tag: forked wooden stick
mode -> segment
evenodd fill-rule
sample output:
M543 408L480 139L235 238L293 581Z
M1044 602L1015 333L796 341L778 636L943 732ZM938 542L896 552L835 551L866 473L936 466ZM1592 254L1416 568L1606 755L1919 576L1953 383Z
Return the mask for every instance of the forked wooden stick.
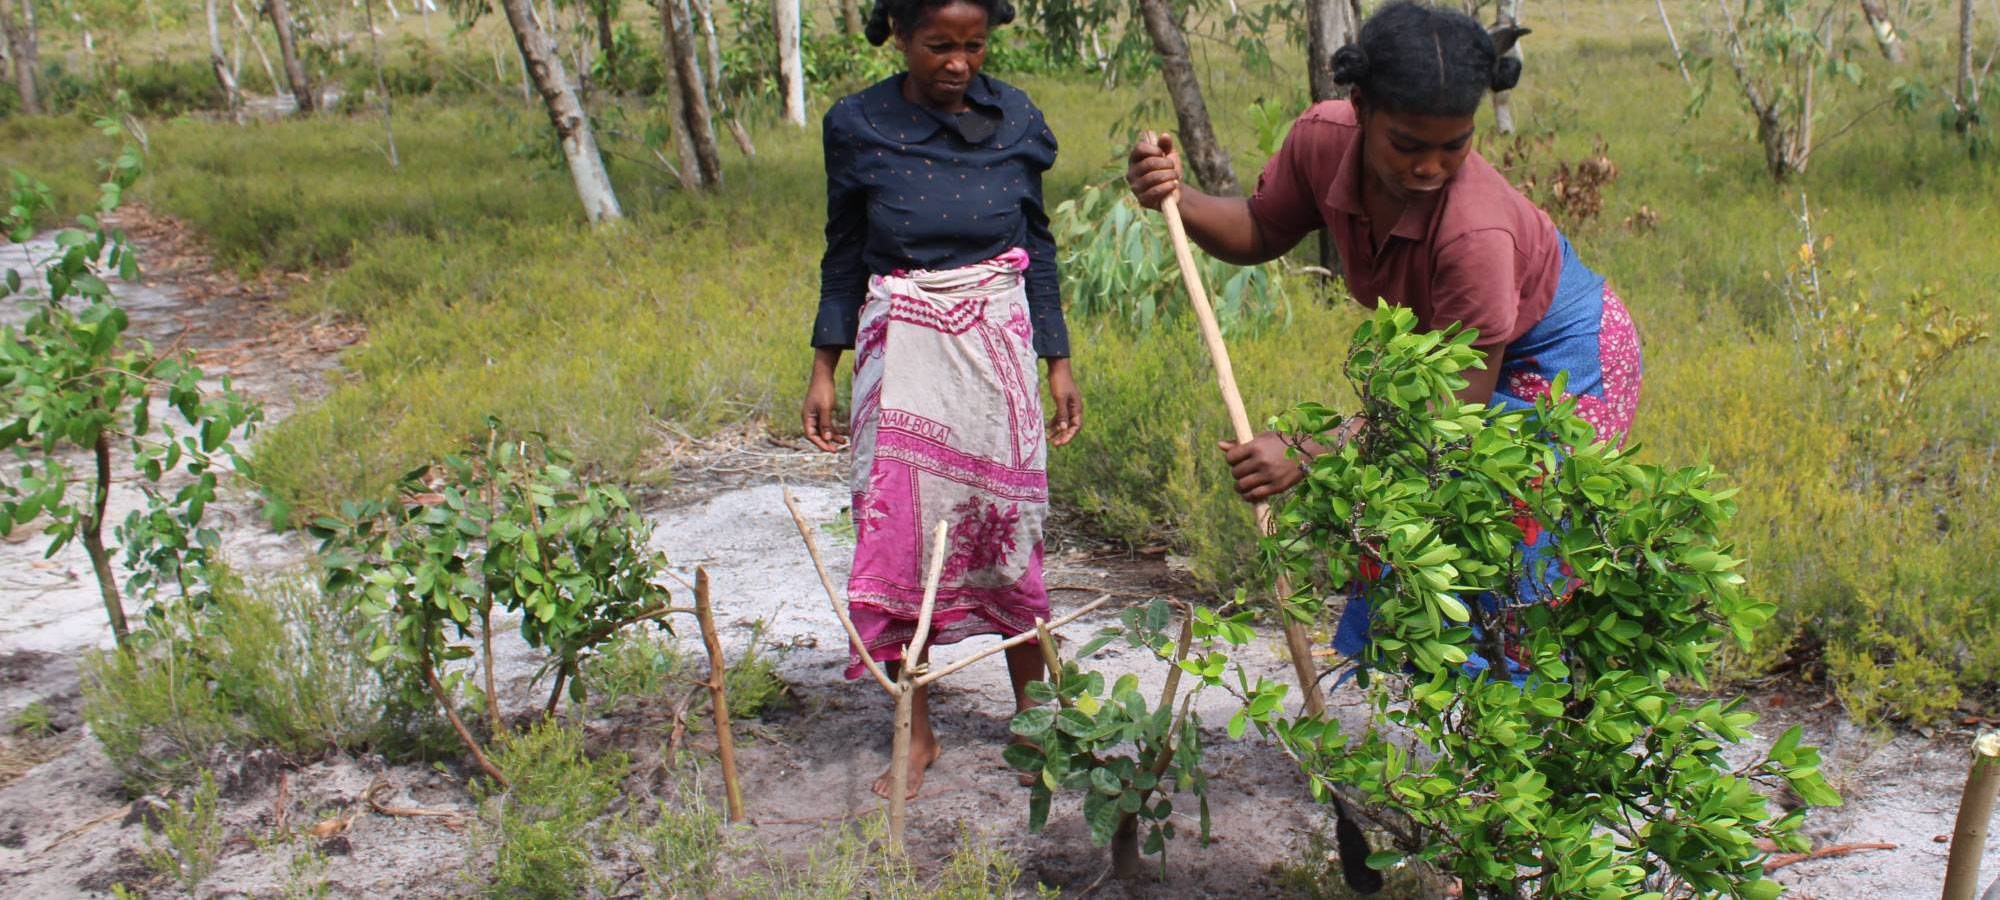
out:
M1178 192L1168 196L1161 205L1179 268L1191 300L1216 376L1237 442L1248 442L1254 437L1219 327L1195 262L1178 206ZM1288 650L1304 700L1305 713L1314 718L1324 718L1326 713L1324 699L1318 687L1318 672L1312 656L1310 639L1304 627L1283 608L1291 593L1288 578L1280 573L1275 586L1280 617ZM1255 516L1261 534L1268 536L1275 531L1268 503L1260 502L1255 505Z
M835 614L844 627L864 666L882 688L893 696L897 690L895 683L872 658L850 617L835 588L825 566L810 527L805 520L789 490L783 489L783 499L804 542Z
M925 686L989 656L1019 646L1037 638L1037 633L1030 631L1025 631L971 655L934 670L929 671L917 678L917 685ZM1110 600L1112 595L1107 593L1065 615L1050 621L1042 626L1051 631L1062 627L1095 610Z
M851 645L866 667L895 702L895 718L892 739L890 815L890 841L897 852L903 852L907 818L907 799L915 691L984 657L1020 645L1051 628L1073 621L1111 599L1108 594L1047 625L1037 622L1037 630L1017 635L975 654L932 672L919 658L928 642L948 537L948 524L940 521L934 535L917 626L894 681L874 661L842 603L820 555L810 527L787 488L783 493L784 501L805 544L829 600L848 635Z
M936 528L926 575L925 587L913 640L905 647L902 661L898 668L894 728L892 739L890 811L890 834L893 844L899 851L903 848L907 822L907 798L910 773L910 746L912 738L915 696L919 688L916 677L921 667L920 653L929 635L947 540L948 522L940 521ZM865 658L869 651L861 645L858 650Z

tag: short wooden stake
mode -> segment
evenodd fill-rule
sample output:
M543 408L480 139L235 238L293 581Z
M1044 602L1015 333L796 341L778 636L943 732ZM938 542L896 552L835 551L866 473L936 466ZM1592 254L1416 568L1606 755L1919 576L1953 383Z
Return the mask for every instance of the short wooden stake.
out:
M695 607L701 633L710 665L709 680L706 686L710 691L718 744L718 753L726 790L729 822L740 822L746 819L740 783L735 762L732 726L727 700L725 659L713 617L709 578L704 567L696 569Z
M1971 900L1975 895L1981 860L1997 796L2000 796L2000 732L1988 732L1979 736L1973 743L1972 762L1956 819L1951 842L1942 896L1943 900Z

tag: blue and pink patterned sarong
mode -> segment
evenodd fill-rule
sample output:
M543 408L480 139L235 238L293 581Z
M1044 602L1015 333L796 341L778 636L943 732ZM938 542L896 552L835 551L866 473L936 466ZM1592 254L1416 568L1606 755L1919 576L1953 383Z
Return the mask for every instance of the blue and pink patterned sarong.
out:
M928 646L947 644L978 634L1018 635L1050 614L1042 574L1042 528L1048 505L1044 424L1023 276L1030 259L1018 247L982 263L944 271L900 271L870 278L868 297L860 312L852 395L852 514L857 545L848 586L850 615L876 661L898 660L915 632L931 538L938 521L951 523ZM855 679L865 670L852 652L846 676Z

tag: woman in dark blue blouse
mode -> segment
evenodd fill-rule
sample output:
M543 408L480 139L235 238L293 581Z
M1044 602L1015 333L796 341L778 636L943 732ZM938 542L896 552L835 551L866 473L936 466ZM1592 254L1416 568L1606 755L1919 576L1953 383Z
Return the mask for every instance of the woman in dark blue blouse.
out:
M1008 0L876 0L867 35L878 46L892 35L909 69L835 103L823 120L829 210L820 302L812 337L814 366L801 418L810 441L829 453L842 446L833 424L835 370L843 350L854 348L852 510L857 547L848 585L850 614L873 658L895 668L915 634L931 535L939 522L950 523L928 647L979 634L1019 635L1050 615L1042 574L1042 524L1047 511L1046 446L1065 444L1082 425L1082 404L1070 371L1054 247L1042 198L1041 175L1056 161L1056 141L1026 93L981 74L989 30L1014 18ZM921 688L914 697L912 797L939 751ZM1030 643L1006 653L1018 710L1030 706L1024 686L1043 675L1039 649ZM1054 417L1044 426L1036 359L1045 359ZM864 669L857 654L846 672L856 678ZM874 789L885 796L890 782L885 773Z

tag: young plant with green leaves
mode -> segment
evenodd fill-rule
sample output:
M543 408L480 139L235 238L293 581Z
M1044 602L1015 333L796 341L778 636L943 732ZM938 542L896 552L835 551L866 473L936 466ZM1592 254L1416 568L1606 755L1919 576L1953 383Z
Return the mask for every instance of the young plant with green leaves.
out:
M669 592L656 580L665 567L665 557L647 546L651 530L620 489L578 477L569 456L538 438L503 440L499 421L488 419L488 434L466 453L406 474L396 502L346 503L340 515L316 519L310 530L323 541L328 593L354 596L378 627L372 658L412 669L483 771L504 785L505 779L458 715L454 698L467 693L484 706L489 733L502 734L494 677L493 626L495 614L518 614L522 639L548 654L555 680L547 708L552 714L566 688L573 700L584 700L589 680L574 677L580 662L629 626L647 622L664 629L664 617L681 609L668 606ZM448 664L476 657L484 672L484 687L473 684L468 671Z
M1718 0L1722 24L1716 37L1745 108L1754 122L1755 133L1764 150L1766 171L1778 182L1806 171L1816 146L1816 129L1842 84L1858 87L1864 74L1851 58L1852 48L1840 39L1854 12L1848 5L1827 0ZM1689 105L1690 115L1699 111L1713 90L1713 57L1697 56L1692 59L1700 77ZM1852 127L1852 122L1832 133L1838 134Z
M1308 477L1286 498L1277 535L1263 544L1270 562L1322 597L1361 586L1373 636L1359 673L1373 711L1368 728L1352 736L1335 721L1248 716L1300 762L1316 796L1352 810L1360 800L1395 843L1367 860L1379 870L1408 855L1458 877L1470 896L1673 896L1686 891L1770 898L1781 888L1763 875L1764 847L1801 848L1804 811L1774 811L1758 788L1787 786L1813 806L1840 802L1819 773L1819 755L1791 728L1764 753L1724 757L1731 746L1753 738L1754 717L1735 701L1682 699L1670 679L1704 683L1708 656L1727 635L1746 642L1774 608L1746 594L1737 558L1722 535L1736 508L1712 468L1640 464L1631 451L1600 443L1569 401L1541 400L1532 412L1459 402L1460 373L1480 362L1469 331L1418 332L1411 312L1385 306L1358 328L1344 368L1361 401L1364 425L1343 445L1332 436L1346 419L1310 403L1281 418L1280 428L1339 447L1308 462ZM1526 532L1555 534L1553 558L1531 563L1519 548ZM1511 663L1519 683L1492 674Z
M1113 874L1122 879L1139 876L1141 854L1157 855L1164 867L1166 844L1177 835L1172 794L1192 794L1197 804L1201 843L1207 844L1210 824L1199 715L1193 709L1194 698L1203 688L1221 686L1230 661L1218 645L1240 645L1251 640L1250 612L1225 617L1203 607L1183 613L1177 638L1171 630L1175 606L1162 599L1143 607L1124 610L1120 625L1103 629L1071 659L1063 661L1047 633L1040 640L1051 677L1028 685L1028 696L1043 704L1015 715L1010 729L1028 743L1011 745L1003 753L1010 766L1031 775L1029 827L1036 832L1045 826L1054 794L1061 789L1083 791L1082 811L1093 843L1111 846ZM1150 706L1136 676L1127 672L1108 686L1102 673L1083 669L1080 663L1121 637L1129 646L1146 650L1169 666L1159 698ZM1278 710L1287 687L1262 678L1251 686L1238 670L1238 695L1246 700L1245 711L1231 720L1228 733L1239 738L1253 716L1269 717ZM1194 689L1180 693L1183 676L1195 678Z
M37 302L25 324L0 330L0 450L11 453L21 466L0 480L0 536L45 519L49 556L80 539L90 559L114 635L122 646L129 635L121 589L104 532L113 481L118 477L113 448L127 443L144 501L117 530L132 577L124 587L146 598L169 584L178 596L198 602L209 595L209 570L218 553L219 535L203 523L206 506L215 499L224 462L237 462L236 440L248 436L261 420L261 411L222 379L220 391L203 390L205 375L188 352L156 354L147 342L126 337L129 320L106 280L114 275L128 283L137 278L137 260L123 233L104 222L145 168L140 148L128 139L117 156L103 163L105 175L94 212L79 216L75 226L55 232L52 251L29 266L30 277L9 268L0 299L21 296ZM48 186L16 170L11 176L11 202L0 220L9 240L30 257L36 220L53 206ZM108 138L126 139L124 126L109 117L97 125ZM92 462L79 466L76 453L88 454Z

